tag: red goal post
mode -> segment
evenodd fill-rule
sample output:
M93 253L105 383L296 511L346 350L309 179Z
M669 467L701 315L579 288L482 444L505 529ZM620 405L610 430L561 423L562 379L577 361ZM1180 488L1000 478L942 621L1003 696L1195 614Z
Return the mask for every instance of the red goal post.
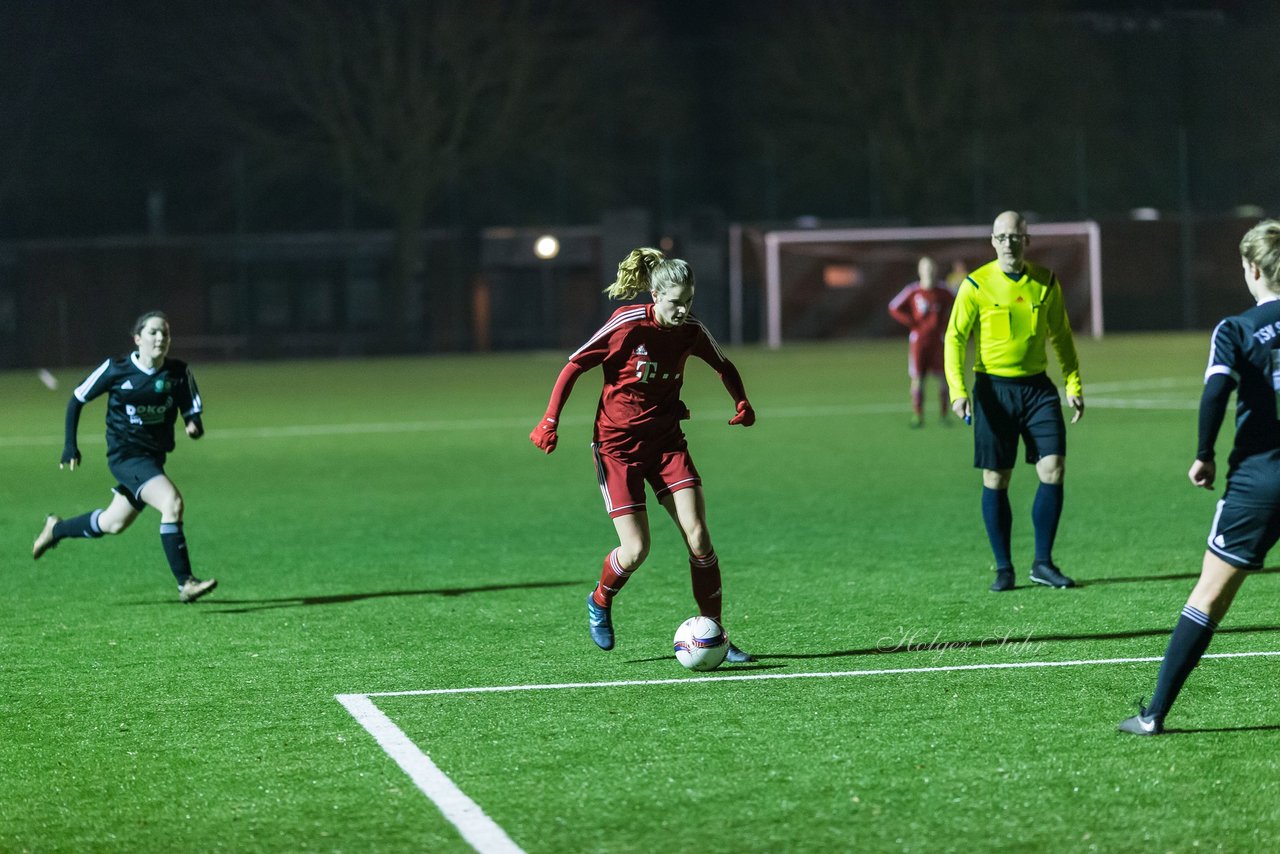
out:
M763 230L741 225L730 228L730 313L731 341L742 342L744 278L749 267L761 278L761 337L770 348L779 348L784 341L876 336L888 329L886 305L903 286L916 278L916 261L924 254L937 260L940 278L947 278L952 261L961 261L969 270L994 258L989 225L933 227ZM1053 269L1062 281L1069 316L1076 329L1097 338L1103 335L1100 229L1096 221L1028 223L1028 258Z

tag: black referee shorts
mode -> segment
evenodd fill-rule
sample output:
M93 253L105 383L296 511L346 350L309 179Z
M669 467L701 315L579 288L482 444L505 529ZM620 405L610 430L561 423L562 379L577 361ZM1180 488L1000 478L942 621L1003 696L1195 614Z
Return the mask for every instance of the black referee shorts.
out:
M973 424L975 445L974 466L981 469L998 470L1014 468L1017 460L1017 448L1019 437L1024 441L1026 462L1033 464L1045 456L1066 455L1066 428L1057 388L1045 373L1027 377L1007 378L976 372L972 394Z

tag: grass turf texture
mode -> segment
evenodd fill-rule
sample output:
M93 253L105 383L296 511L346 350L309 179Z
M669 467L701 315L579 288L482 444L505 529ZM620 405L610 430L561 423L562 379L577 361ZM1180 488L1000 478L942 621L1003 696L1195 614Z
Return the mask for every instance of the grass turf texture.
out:
M167 469L186 495L188 536L197 574L220 578L220 589L196 606L178 605L150 510L123 536L63 544L35 564L26 555L45 513L81 513L109 500L98 400L80 424L85 466L74 474L56 469L65 396L82 371L58 371L61 389L49 393L30 372L0 374L5 549L0 697L0 851L468 850L457 832L337 701L336 694L444 688L691 678L670 655L674 627L694 612L684 551L666 514L653 513L654 550L615 605L618 648L603 654L587 638L583 601L613 540L587 450L599 376L584 377L565 413L559 450L548 459L528 443L563 355L196 366L210 433L197 444L182 437ZM1273 700L1280 659L1208 659L1190 678L1162 740L1119 736L1113 727L1154 684L1155 663L585 688L508 693L374 698L380 708L526 851L648 851L713 840L717 850L1267 850L1280 840L1280 722ZM1020 464L1012 484L1019 589L994 595L969 429L958 425L907 430L905 347L895 342L735 352L760 421L750 430L726 427L732 406L711 371L693 361L686 386L691 447L706 482L709 524L724 569L727 628L760 662L717 673L772 675L1158 656L1196 575L1215 497L1186 483L1207 336L1162 335L1079 341L1089 410L1070 430L1066 505L1056 559L1083 587L1067 592L1028 586L1034 471ZM1280 649L1272 572L1250 579L1209 653Z

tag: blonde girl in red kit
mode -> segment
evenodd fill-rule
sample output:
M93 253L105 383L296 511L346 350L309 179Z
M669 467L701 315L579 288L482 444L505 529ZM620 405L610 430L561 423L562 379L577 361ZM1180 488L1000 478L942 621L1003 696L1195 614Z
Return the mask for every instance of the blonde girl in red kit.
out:
M605 558L599 584L586 600L591 638L604 651L615 646L610 607L615 596L648 555L651 542L645 495L646 482L680 529L688 549L694 599L701 614L721 621L721 575L706 523L703 489L679 422L689 414L680 397L686 362L691 355L702 359L717 372L735 403L736 413L727 423L749 427L756 421L738 370L725 356L708 330L690 312L695 286L694 275L684 260L670 259L654 248L635 249L619 264L617 280L606 290L610 297L625 301L650 292L652 303L619 307L601 329L572 355L556 381L544 418L530 435L531 442L548 454L556 449L559 416L579 375L599 365L603 373L603 388L594 423L592 447L600 489L620 542ZM726 661L746 663L755 659L731 644Z

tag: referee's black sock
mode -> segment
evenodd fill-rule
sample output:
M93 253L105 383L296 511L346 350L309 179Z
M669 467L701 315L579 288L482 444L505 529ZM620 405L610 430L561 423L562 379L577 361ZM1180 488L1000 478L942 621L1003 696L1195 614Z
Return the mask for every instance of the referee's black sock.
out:
M179 586L183 585L192 575L191 565L184 532L181 522L171 523L162 522L160 526L160 533L161 543L173 574Z
M1188 604L1183 608L1180 618L1171 635L1158 675L1156 688L1147 710L1147 716L1162 720L1176 699L1187 677L1199 662L1211 640L1217 625L1209 616Z
M1052 560L1052 554L1063 506L1064 488L1062 484L1049 484L1041 481L1033 502L1032 513L1035 535L1035 561L1040 562L1048 562Z
M104 534L98 526L98 518L103 511L98 509L69 519L61 520L54 525L53 532L54 542L67 538L99 538Z
M982 513L997 568L1012 568L1011 549L1012 512L1007 490L996 490L984 486L982 496Z

